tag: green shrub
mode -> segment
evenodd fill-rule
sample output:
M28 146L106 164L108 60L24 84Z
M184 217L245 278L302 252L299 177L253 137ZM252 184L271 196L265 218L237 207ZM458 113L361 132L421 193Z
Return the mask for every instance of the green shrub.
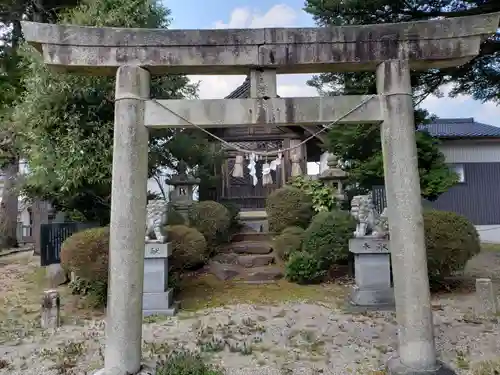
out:
M75 278L69 285L72 293L87 297L90 307L101 307L106 306L107 300L108 278L109 242L109 227L103 228L94 228L81 231L74 234L65 240L61 247L61 265L66 272L74 272Z
M285 274L286 280L300 284L318 283L322 281L327 272L324 268L319 259L315 255L301 251L301 252L292 253L286 264Z
M313 215L313 211L311 198L304 192L296 188L287 186L271 192L266 201L266 210L268 217L269 227L271 232L280 233L287 227L294 226L298 226L304 228L308 225Z
M167 225L185 225L186 221L184 217L173 207L169 204L167 210Z
M209 247L210 248L222 242L229 229L231 221L229 210L220 203L213 201L201 201L193 204L189 211L189 221L190 225L202 233L206 240Z
M105 307L107 304L108 288L108 284L107 280L93 280L91 281L83 279L79 277L75 277L69 284L69 287L73 295L88 296L89 307Z
M353 233L356 227L356 221L348 212L337 210L330 212L322 212L317 214L313 219L310 226L305 230L302 250L315 256L327 270L334 264L342 264L347 261L349 253L349 240L353 237Z
M203 359L200 355L186 351L174 351L168 355L166 359L160 361L157 365L157 375L224 375L224 371L217 368L207 363L207 360Z
M304 229L299 227L294 226L285 228L282 233L274 238L272 247L279 257L283 260L288 260L289 256L294 253L301 250L304 233Z
M94 228L81 231L74 234L65 240L62 245L60 255L61 261L61 265L68 273L73 272L77 276L88 281L99 280L108 280L109 237L109 226L102 228Z
M424 215L425 241L427 252L428 269L430 282L433 284L438 283L446 277L450 276L457 271L463 270L468 260L480 252L480 241L479 236L473 224L466 218L456 213L436 210L425 210Z
M337 208L337 202L335 196L336 192L334 188L325 184L321 181L316 179L314 180L306 176L297 176L290 181L290 185L299 189L311 197L313 208L315 212L327 212Z
M167 235L172 247L172 255L170 258L170 264L172 271L180 271L197 268L205 264L208 258L207 243L204 237L197 229L188 227L184 225L166 226Z
M240 209L237 205L231 202L224 202L223 205L228 210L230 219L229 227L227 232L227 236L226 237L222 239L226 242L230 242L232 235L239 232L241 230L242 226L241 222L239 221L239 217Z

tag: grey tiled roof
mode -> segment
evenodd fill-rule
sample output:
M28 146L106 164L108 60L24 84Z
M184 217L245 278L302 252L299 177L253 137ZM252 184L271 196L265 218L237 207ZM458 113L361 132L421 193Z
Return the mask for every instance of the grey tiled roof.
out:
M226 99L240 99L249 98L250 94L250 77L247 76L244 82L232 92L229 95L224 98Z
M419 127L419 130L426 130L431 135L438 138L500 138L500 127L485 124L477 122L475 122L473 118L449 118L447 119L437 119L430 124L423 125Z

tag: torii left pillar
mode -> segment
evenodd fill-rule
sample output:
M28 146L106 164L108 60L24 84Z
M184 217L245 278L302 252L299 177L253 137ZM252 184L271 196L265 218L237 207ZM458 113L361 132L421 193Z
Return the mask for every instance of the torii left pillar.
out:
M105 367L97 373L101 375L112 375L137 374L141 369L142 319L142 302L144 271L144 248L147 195L148 137L148 131L144 124L145 105L144 98L149 98L150 90L150 75L148 71L137 66L122 66L117 69L116 80L116 92L113 155L110 236L109 261L109 283L106 328Z

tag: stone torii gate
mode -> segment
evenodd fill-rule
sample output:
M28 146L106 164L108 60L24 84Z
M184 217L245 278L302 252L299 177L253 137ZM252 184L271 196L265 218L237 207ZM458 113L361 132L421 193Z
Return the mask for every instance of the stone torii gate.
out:
M164 30L80 27L23 22L25 39L42 53L46 64L61 72L75 72L99 75L116 75L116 96L114 133L110 251L110 287L106 331L105 368L99 373L109 375L137 374L141 369L142 304L148 139L148 128L197 126L206 127L248 126L257 124L290 125L324 125L347 113L338 123L346 125L367 122L380 124L387 194L397 319L399 326L399 358L391 360L388 366L390 374L450 374L454 373L437 361L434 338L421 208L410 71L458 66L478 55L481 41L495 33L500 19L499 13L443 20L393 24L320 28L279 28L224 30ZM150 74L246 74L250 71L252 78L252 98L227 100L155 100L149 98ZM276 74L328 72L376 71L378 95L374 97L347 96L320 98L276 98Z

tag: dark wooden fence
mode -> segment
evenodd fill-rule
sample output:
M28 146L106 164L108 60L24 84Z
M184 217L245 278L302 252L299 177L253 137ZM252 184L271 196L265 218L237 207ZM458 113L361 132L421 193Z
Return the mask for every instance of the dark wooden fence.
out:
M98 227L100 224L93 223L64 222L66 223L61 223L41 224L40 229L41 260L41 266L46 266L60 263L60 252L62 243L73 234L85 229Z

